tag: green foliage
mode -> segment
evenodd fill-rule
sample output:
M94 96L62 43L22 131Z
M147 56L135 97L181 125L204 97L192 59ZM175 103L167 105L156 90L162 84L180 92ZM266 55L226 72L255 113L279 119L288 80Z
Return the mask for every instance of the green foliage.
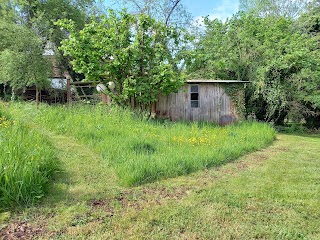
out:
M67 28L71 33L70 37L62 42L62 49L65 54L73 58L72 64L76 72L84 74L87 80L92 80L98 82L114 81L116 85L116 90L109 93L117 103L128 104L130 99L134 97L139 104L149 104L156 101L159 94L167 94L177 90L184 82L184 76L177 69L177 65L181 59L177 57L179 55L173 50L178 48L180 43L183 39L180 31L172 27L168 27L164 24L156 21L150 17L142 14L138 18L125 12L116 13L110 10L108 16L101 16L100 21L93 21L85 26L81 31L77 31L73 21L69 21L59 22L60 26Z
M12 120L4 115L0 113L0 192L0 209L2 209L19 205L29 205L39 201L44 195L48 187L49 181L53 173L57 168L57 164L54 150L44 136L37 131L27 126L19 121Z
M41 88L49 84L47 77L50 67L49 61L42 55L43 51L40 38L35 33L24 26L20 26L10 22L4 21L0 21L0 83L8 85L15 89L27 86L35 85L40 88Z
M320 51L318 47L318 39L298 30L295 21L280 17L269 16L263 18L250 14L239 14L234 16L225 23L215 20L205 19L206 29L204 35L200 39L192 59L189 60L188 67L189 72L204 78L231 79L247 80L252 83L247 90L247 109L256 113L259 119L277 122L281 123L288 114L294 112L306 113L311 111L315 113L318 106L320 80L319 76L320 70L319 61Z
M21 74L28 75L22 78L30 77L25 65L21 67L15 63L18 61L25 63L30 69L34 69L35 75L42 75L32 78L47 78L48 73L53 67L41 58L45 50L49 50L50 54L54 53L57 63L62 71L67 70L72 77L76 77L72 70L68 59L64 57L57 49L60 45L61 40L67 37L68 33L62 30L53 23L60 19L72 19L75 23L75 27L78 29L82 28L87 20L89 14L95 15L96 7L93 0L79 0L75 1L61 0L48 0L44 1L30 0L26 1L22 0L0 0L0 15L1 21L8 29L1 28L3 32L2 37L0 41L0 45L6 44L2 42L9 40L12 45L21 43L24 47L16 54L10 53L3 57L4 62L9 61L6 72L12 76L4 76L7 80L13 78L24 87L29 85L24 82L30 80L21 78ZM38 87L42 87L41 81L36 80ZM3 36L4 34L8 35L7 31L10 31L9 36ZM20 72L15 69L21 68ZM33 48L32 52L29 48Z
M232 101L235 106L236 111L239 118L240 119L244 119L244 118L246 111L245 100L245 96L244 91L245 93L245 87L241 84L225 84L224 88L227 94L232 100Z
M174 26L189 27L192 21L192 17L190 13L186 9L183 4L183 0L159 0L155 1L145 0L117 0L116 3L122 2L124 7L125 8L129 9L134 13L145 14L155 19L164 23L168 26Z
M60 30L61 29L53 24L60 19L72 19L78 28L82 28L84 25L87 18L86 14L91 10L94 9L94 0L78 0L74 1L62 0L45 0L47 1L30 0L26 1L22 0L13 0L15 1L2 0L3 10L3 15L13 14L15 19L19 21L20 24L34 30L42 39L44 46L49 41L59 46L61 41L65 36L67 34Z
M320 29L320 3L318 0L314 0L310 2L309 1L308 7L306 12L299 17L298 24L299 28L308 33L311 35L318 35L319 37Z
M259 16L266 17L266 16L285 17L295 18L299 16L305 9L305 8L310 1L308 0L293 0L295 1L289 0L240 0L240 10L253 13Z
M113 167L121 183L128 186L138 185L158 180L187 174L222 164L235 159L244 154L266 146L274 140L275 132L273 128L266 124L251 122L225 127L218 127L210 125L205 125L177 123L168 123L163 124L136 118L132 112L116 108L112 108L108 114L104 106L77 106L70 108L40 106L38 110L32 109L27 105L16 105L16 114L25 119L31 119L42 126L48 128L56 133L69 135L89 146L102 156L109 166Z
M53 23L61 19L70 19L74 21L74 25L77 30L81 29L89 19L90 15L94 16L96 9L95 0L78 0L74 1L64 0L51 0L41 1L33 0L31 1L19 1L22 10L19 15L25 16L29 16L29 19L25 19L27 25L31 26L32 29L35 29L42 40L43 47L48 48L53 52L60 69L68 71L71 76L76 77L70 63L70 59L63 56L62 52L58 50L62 40L68 37L68 33Z

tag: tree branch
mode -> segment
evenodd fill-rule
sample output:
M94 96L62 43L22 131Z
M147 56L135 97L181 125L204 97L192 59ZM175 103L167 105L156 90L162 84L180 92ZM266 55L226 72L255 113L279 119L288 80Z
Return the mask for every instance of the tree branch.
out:
M174 4L170 10L168 16L167 15L166 20L165 23L167 27L169 23L169 20L174 10L180 2L182 0L175 0Z

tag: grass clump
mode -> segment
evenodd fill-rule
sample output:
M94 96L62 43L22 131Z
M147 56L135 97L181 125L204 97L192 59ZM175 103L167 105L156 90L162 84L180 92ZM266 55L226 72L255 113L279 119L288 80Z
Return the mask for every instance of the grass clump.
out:
M265 147L275 139L275 130L267 124L257 123L242 123L226 127L213 126L209 124L161 123L150 121L135 117L133 113L122 109L114 108L107 110L105 106L76 106L68 108L61 106L51 107L43 105L38 109L31 105L11 105L11 111L22 118L28 119L59 134L69 135L89 146L101 155L109 165L113 167L123 185L132 186L167 178L183 175L222 164L235 159L246 153Z
M8 208L19 205L29 205L34 203L43 197L48 185L48 182L57 165L55 157L55 152L53 148L45 138L45 137L35 130L18 121L11 120L0 112L0 198L0 209Z

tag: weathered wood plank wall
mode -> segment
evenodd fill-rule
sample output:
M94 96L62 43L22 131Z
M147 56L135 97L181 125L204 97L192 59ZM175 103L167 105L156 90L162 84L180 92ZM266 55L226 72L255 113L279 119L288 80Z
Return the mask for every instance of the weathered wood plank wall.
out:
M224 84L214 83L201 83L197 84L187 84L180 89L177 93L173 93L166 96L160 96L156 105L156 112L159 117L164 117L169 118L174 121L180 120L195 121L212 121L217 123L221 123L221 117L228 116L232 117L235 121L238 118L236 110L232 101L230 97L226 93L224 88ZM193 85L199 85L199 108L191 108L191 99L190 86Z

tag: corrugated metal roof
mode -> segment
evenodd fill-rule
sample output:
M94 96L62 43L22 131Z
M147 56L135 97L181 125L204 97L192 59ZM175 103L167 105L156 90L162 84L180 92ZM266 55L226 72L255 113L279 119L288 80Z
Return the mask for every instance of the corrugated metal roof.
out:
M222 80L206 79L190 79L192 80L187 80L187 83L249 83L249 81L233 80Z

